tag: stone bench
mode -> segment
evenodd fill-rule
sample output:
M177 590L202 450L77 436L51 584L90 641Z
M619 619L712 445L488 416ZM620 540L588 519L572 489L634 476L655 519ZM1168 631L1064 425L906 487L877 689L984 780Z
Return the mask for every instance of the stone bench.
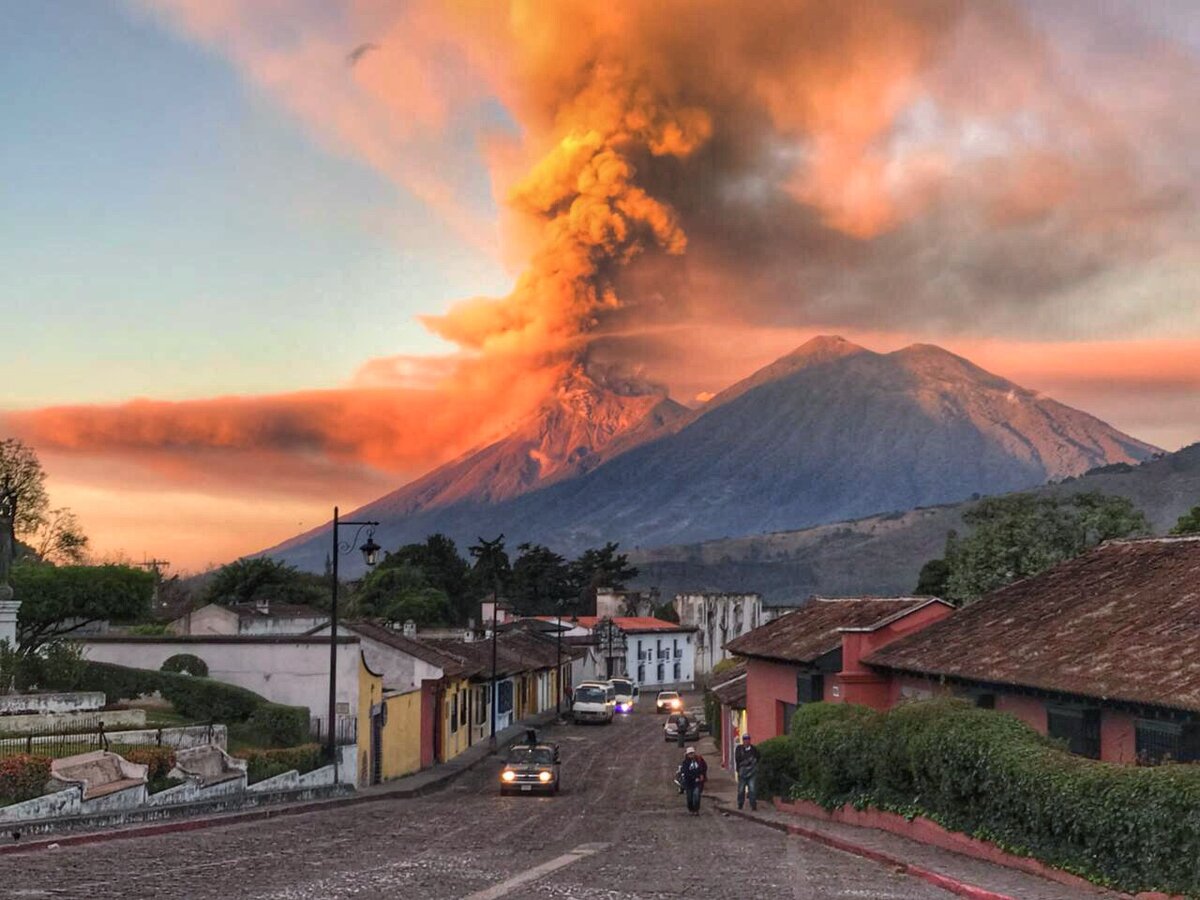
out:
M236 779L245 780L247 776L247 762L230 756L216 744L209 744L178 751L176 755L176 764L169 774L172 778L182 778L196 782L202 787L207 787Z
M73 786L81 788L82 800L86 802L131 788L144 787L147 783L148 766L140 764L130 763L115 753L99 750L51 761L51 785L59 790Z

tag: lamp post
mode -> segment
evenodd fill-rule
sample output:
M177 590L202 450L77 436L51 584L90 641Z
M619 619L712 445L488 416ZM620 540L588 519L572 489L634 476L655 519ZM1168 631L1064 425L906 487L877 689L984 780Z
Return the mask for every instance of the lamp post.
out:
M563 693L562 660L562 614L564 601L560 598L556 604L557 619L556 676L557 691L556 696L556 719L561 721L562 717L561 704Z
M330 761L337 765L336 736L336 684L338 636L339 556L350 551L357 542L363 528L369 528L366 540L359 549L368 568L376 564L380 547L373 539L374 530L380 523L376 521L342 521L339 517L339 509L335 506L333 511L331 568L332 576L332 599L330 629L330 669L329 684L327 750ZM339 526L358 526L354 538L346 542L339 542L338 533Z

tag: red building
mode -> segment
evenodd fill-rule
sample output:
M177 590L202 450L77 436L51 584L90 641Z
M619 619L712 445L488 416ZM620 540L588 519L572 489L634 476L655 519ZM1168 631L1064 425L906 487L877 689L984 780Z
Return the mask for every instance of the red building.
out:
M1200 536L1110 542L1046 572L998 590L912 636L874 651L862 661L889 682L889 702L950 692L973 698L977 704L1012 713L1040 732L1063 738L1076 753L1113 762L1174 760L1200 762Z
M758 741L785 733L796 708L803 703L822 701L849 702L883 708L889 703L892 691L889 676L863 666L863 657L951 615L953 607L937 598L813 598L808 604L726 644L726 650L743 658L746 666L745 728Z

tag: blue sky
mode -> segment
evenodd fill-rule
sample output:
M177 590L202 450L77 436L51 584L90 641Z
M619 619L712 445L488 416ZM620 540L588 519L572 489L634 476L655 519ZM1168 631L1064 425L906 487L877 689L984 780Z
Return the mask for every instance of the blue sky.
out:
M174 398L319 387L343 382L366 358L444 349L411 319L467 294L504 291L508 279L492 259L460 241L437 216L371 169L316 145L303 128L241 78L226 60L172 34L146 15L116 2L62 3L19 0L6 4L6 27L0 31L0 100L8 138L0 142L3 201L0 205L0 297L7 331L23 338L0 359L5 407L117 400L138 395Z

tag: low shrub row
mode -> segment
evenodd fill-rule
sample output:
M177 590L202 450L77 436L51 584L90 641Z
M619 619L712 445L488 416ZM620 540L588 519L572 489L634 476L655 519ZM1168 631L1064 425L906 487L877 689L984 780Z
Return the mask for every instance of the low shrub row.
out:
M22 754L0 758L0 805L32 799L40 796L44 793L50 777L51 758L46 757Z
M849 804L929 817L946 827L989 840L1003 848L1128 891L1159 890L1200 894L1200 765L1169 765L1151 768L1114 765L1075 756L1010 715L975 708L959 700L936 700L902 705L883 713L846 704L804 705L793 717L791 735L761 743L763 793L810 800L829 808Z
M301 746L270 750L245 750L237 755L247 760L248 783L252 784L294 769L302 774L319 768L323 763L322 748L316 744L306 744Z
M91 690L103 691L109 702L135 698L157 692L174 706L176 712L189 719L222 723L232 725L243 723L265 742L276 745L290 746L308 740L309 716L307 708L274 704L252 691L205 677L182 673L133 668L98 662L86 662L83 683Z

